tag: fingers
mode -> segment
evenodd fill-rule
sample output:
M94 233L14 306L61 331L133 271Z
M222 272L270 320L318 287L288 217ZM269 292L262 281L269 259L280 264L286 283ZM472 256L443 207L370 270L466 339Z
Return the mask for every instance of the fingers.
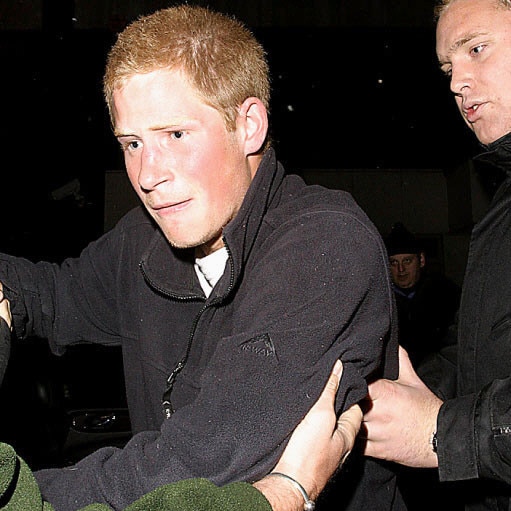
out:
M363 417L363 413L361 408L358 404L354 404L340 415L338 419L337 426L340 433L346 438L349 445L353 444L357 435L360 430L361 424Z
M358 404L354 404L341 414L337 422L337 428L335 433L341 437L345 449L345 453L342 457L339 465L342 466L352 450L361 427L363 417L363 413L361 408Z
M398 383L419 389L427 389L427 386L425 384L417 374L411 362L407 352L403 347L399 347L399 377L397 381ZM428 388L428 393L430 392Z
M401 346L399 346L399 353L398 351L399 359L399 380L403 380L414 379L416 378L416 374L408 355L407 351Z
M341 360L338 359L335 363L326 385L322 393L333 394L334 400L338 389L343 370L343 366Z
M337 360L323 389L318 399L311 409L311 410L318 411L321 409L330 410L334 405L336 396L343 370L341 361Z
M12 329L12 319L10 309L10 303L5 297L2 285L0 281L0 318L5 320L10 329Z
M368 394L371 399L377 399L382 394L389 392L393 387L392 383L397 383L405 385L412 385L421 382L414 369L407 352L402 346L399 346L398 357L399 355L399 376L397 380L390 380L382 379L369 383L369 390Z
M349 426L355 431L355 435L359 430L361 421L363 417L363 413L361 408L359 404L354 404L340 415L338 421L339 427Z
M357 434L359 433L363 417L363 413L359 404L353 404L340 415L337 420L337 426L334 433L342 438L343 444L346 452L342 459L342 463L352 450ZM341 374L342 372L342 364L339 359L338 363L341 365ZM333 370L335 372L337 364L337 363Z
M337 426L333 433L340 438L345 452L340 461L340 465L342 465L351 452L353 448L356 438L360 430L363 418L363 412L359 404L354 404L343 412L337 419ZM342 363L339 359L335 365L327 386L329 386L339 370L340 371L335 388L332 404L334 403L336 394L338 387L340 378L342 374Z

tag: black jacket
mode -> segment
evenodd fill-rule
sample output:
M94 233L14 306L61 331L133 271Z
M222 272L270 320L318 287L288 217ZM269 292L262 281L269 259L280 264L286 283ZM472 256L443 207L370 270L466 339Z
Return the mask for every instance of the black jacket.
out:
M511 510L511 133L488 146L488 151L479 158L506 171L504 180L498 189L485 216L473 229L463 287L457 327L457 343L435 360L421 369L421 374L427 383L443 397L447 398L440 411L438 419L438 445L439 473L441 481L468 481L465 487L460 484L458 495L466 501L466 510Z
M265 156L236 218L223 230L229 256L226 271L206 300L193 268L193 250L174 250L140 207L127 214L113 230L89 245L77 259L68 259L60 266L44 263L34 264L4 255L0 259L0 279L11 302L16 333L20 336L35 335L48 338L55 353L63 352L68 345L86 342L122 345L129 410L135 435L124 449L103 448L71 468L36 472L44 497L59 511L69 511L92 502L106 502L118 510L159 485L190 477L205 477L220 485L236 480L253 481L271 470L293 429L319 395L336 358L343 359L344 369L337 406L340 410L366 396L366 380L378 376L396 377L396 338L391 319L394 313L385 248L377 231L349 194L304 184L298 176L286 176L272 150ZM387 483L383 489L359 492L371 510L388 509L394 496L393 478L373 462L368 462ZM170 374L182 362L170 399L176 412L165 421L161 401Z
M426 268L421 275L419 280L413 288L413 293L406 295L397 289L395 293L399 322L399 342L406 349L411 361L414 366L418 366L422 360L430 354L438 352L444 344L449 327L453 324L459 305L461 291L458 285L440 273L429 272Z

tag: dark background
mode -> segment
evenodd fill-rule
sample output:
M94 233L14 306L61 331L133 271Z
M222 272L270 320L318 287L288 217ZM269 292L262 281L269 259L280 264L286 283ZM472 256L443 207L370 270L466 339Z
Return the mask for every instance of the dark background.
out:
M436 66L431 1L403 5L387 0L380 2L289 2L208 2L247 21L268 50L273 82L272 124L273 134L280 158L290 170L312 169L401 169L442 168L447 172L473 151L474 141L466 128L462 127L447 85ZM106 53L118 30L136 16L172 2L83 2L67 0L46 0L31 2L19 0L0 7L0 34L2 118L0 136L5 150L0 203L9 220L4 221L0 249L37 258L55 258L76 253L88 241L103 231L105 171L124 168L111 132L101 94L101 80ZM76 179L81 190L60 200L52 200L52 193Z

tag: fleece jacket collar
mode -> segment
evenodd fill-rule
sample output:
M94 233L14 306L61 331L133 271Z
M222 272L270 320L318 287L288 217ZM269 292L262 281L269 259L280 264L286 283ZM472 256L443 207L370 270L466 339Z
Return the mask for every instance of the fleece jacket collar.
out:
M223 237L229 256L225 272L210 296L209 300L225 298L233 288L248 258L267 211L275 204L279 202L280 192L285 173L283 167L277 162L274 150L270 148L264 156L237 215L224 229ZM141 260L139 266L149 284L159 292L178 299L205 300L204 294L197 279L193 265L195 257L193 249L178 249L171 247L160 230L156 229L155 234Z

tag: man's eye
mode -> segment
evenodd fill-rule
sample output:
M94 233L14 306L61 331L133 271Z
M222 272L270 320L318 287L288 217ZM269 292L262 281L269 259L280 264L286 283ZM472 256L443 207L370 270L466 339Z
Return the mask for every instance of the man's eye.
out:
M452 74L452 67L447 65L444 65L440 67L440 72L441 70L442 74L448 78L450 78Z
M123 140L119 140L119 143L122 151L132 151L138 149L140 146L140 142L135 140L131 141Z
M484 50L485 46L486 45L480 44L471 49L471 53L475 54L479 54Z
M184 132L182 131L175 131L173 132L172 133L172 137L176 139L179 139L183 137L184 136Z

